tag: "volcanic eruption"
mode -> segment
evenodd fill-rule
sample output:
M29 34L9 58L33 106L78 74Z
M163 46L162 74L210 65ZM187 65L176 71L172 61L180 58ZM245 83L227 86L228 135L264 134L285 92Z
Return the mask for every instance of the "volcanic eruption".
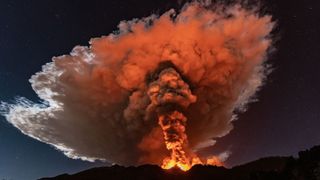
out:
M167 169L172 167L176 165L181 169L186 170L190 168L190 164L189 160L186 155L184 148L187 142L187 136L185 132L186 118L182 113L171 107L171 108L164 110L159 110L158 114L159 124L160 125L164 135L164 139L167 149L171 151L171 155L170 158L164 160L162 167ZM148 94L152 103L147 107L150 108L158 107L164 109L172 103L173 108L175 105L179 106L183 108L187 108L190 104L196 101L196 98L191 92L188 85L183 81L178 73L172 68L168 68L161 71L157 80L153 82L149 85Z
M154 15L129 21L122 21L119 25L119 30L106 36L90 39L90 47L76 46L69 55L54 57L52 61L43 66L42 70L31 77L30 84L41 100L38 104L22 97L17 97L16 103L1 103L2 113L10 123L23 133L38 140L52 145L63 152L67 157L90 161L101 160L124 165L134 165L148 163L157 164L166 169L176 166L183 170L187 170L195 164L208 164L221 165L227 154L227 150L220 155L212 154L198 154L199 150L215 145L216 138L224 136L232 129L232 121L237 120L236 112L244 112L248 103L255 99L255 94L262 85L269 70L266 59L272 43L270 34L274 25L269 15L259 14L258 8L248 8L239 4L225 5L199 1L194 1L185 5L180 11L170 10L160 16Z
M164 140L166 147L170 152L170 157L165 158L163 161L162 168L167 169L177 166L182 170L186 171L196 164L202 164L201 160L193 153L191 157L189 153L187 155L188 139L185 131L187 118L177 109L184 109L188 108L190 104L196 102L196 96L192 94L188 84L183 80L179 74L174 68L170 67L163 70L160 73L157 80L149 84L148 94L151 102L147 108L150 112L150 109L157 109L158 118L158 122L163 132ZM211 163L210 160L206 163L215 165L220 165L219 160Z

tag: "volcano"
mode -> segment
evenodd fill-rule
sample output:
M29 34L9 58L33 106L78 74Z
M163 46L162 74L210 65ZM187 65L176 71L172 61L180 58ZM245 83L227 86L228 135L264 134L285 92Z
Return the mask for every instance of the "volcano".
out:
M187 180L192 179L204 179L227 180L284 180L288 179L293 180L297 179L306 180L316 180L320 179L320 146L316 146L311 149L299 152L299 158L289 157L273 157L261 158L261 159L228 169L224 167L220 167L207 165L196 165L187 171L182 171L177 167L167 170L163 169L156 165L144 165L136 167L131 166L129 167L125 167L116 165L109 167L102 167L94 168L70 175L68 174L63 174L55 177L47 178L42 178L39 180L83 180L122 179L138 179L142 180L147 179L183 179Z

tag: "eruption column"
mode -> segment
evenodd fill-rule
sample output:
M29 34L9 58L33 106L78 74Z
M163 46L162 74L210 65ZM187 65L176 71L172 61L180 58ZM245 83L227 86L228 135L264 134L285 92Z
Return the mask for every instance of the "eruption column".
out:
M167 150L170 150L171 156L163 160L162 168L167 169L177 166L183 170L188 170L191 166L191 165L184 149L187 144L187 136L185 132L185 128L187 119L182 113L176 109L185 109L192 103L196 102L196 97L192 94L188 84L184 82L179 74L174 68L168 68L161 71L157 80L153 82L149 85L148 94L151 100L151 105L147 108L156 108L158 111L158 122L162 129Z

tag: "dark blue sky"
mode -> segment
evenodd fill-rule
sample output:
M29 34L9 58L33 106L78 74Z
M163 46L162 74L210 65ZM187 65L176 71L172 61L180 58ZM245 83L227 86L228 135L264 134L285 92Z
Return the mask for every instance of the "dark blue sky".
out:
M270 12L278 22L278 26L275 32L278 40L276 44L276 51L269 59L274 67L274 71L269 77L266 84L258 94L259 102L252 103L246 113L240 115L239 120L234 123L235 129L228 135L220 139L214 149L208 149L208 151L218 151L222 149L229 148L233 153L227 164L233 165L256 159L260 157L274 155L295 155L298 151L320 144L320 42L320 7L317 1L308 0L304 1L294 0L289 1L281 0L269 0L265 4L265 11ZM0 101L11 101L17 96L23 96L34 101L38 100L28 81L31 75L40 70L42 65L50 61L52 56L56 56L68 53L76 45L87 45L89 38L106 35L115 30L119 21L139 17L147 16L151 13L160 13L172 7L179 7L178 1L171 0L141 1L128 0L124 1L107 1L99 0L89 1L39 0L17 1L1 0L0 5ZM103 165L103 163L91 163L68 159L60 152L48 145L39 142L24 135L5 121L4 117L0 117L0 178L26 180L46 176L52 176L67 172L76 172L90 167Z

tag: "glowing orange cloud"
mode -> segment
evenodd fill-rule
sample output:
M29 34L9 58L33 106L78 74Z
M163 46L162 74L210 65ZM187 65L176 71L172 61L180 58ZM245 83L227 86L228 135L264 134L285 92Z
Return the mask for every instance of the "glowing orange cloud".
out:
M266 60L271 44L270 33L274 25L269 15L258 15L256 10L249 10L238 5L222 7L217 5L195 2L186 4L178 14L173 9L160 16L152 15L145 18L120 22L118 32L90 40L90 47L76 46L70 55L54 57L53 61L43 66L42 70L31 77L30 81L33 89L44 102L36 104L22 97L16 104L2 104L2 108L6 109L5 115L8 121L27 135L54 146L65 153L69 157L92 161L98 159L126 165L146 163L162 164L165 169L176 165L185 171L195 164L207 164L222 165L223 157L210 155L201 156L196 153L199 149L214 145L215 138L225 136L232 128L232 121L236 119L236 112L245 111L247 105L263 83L267 71Z

